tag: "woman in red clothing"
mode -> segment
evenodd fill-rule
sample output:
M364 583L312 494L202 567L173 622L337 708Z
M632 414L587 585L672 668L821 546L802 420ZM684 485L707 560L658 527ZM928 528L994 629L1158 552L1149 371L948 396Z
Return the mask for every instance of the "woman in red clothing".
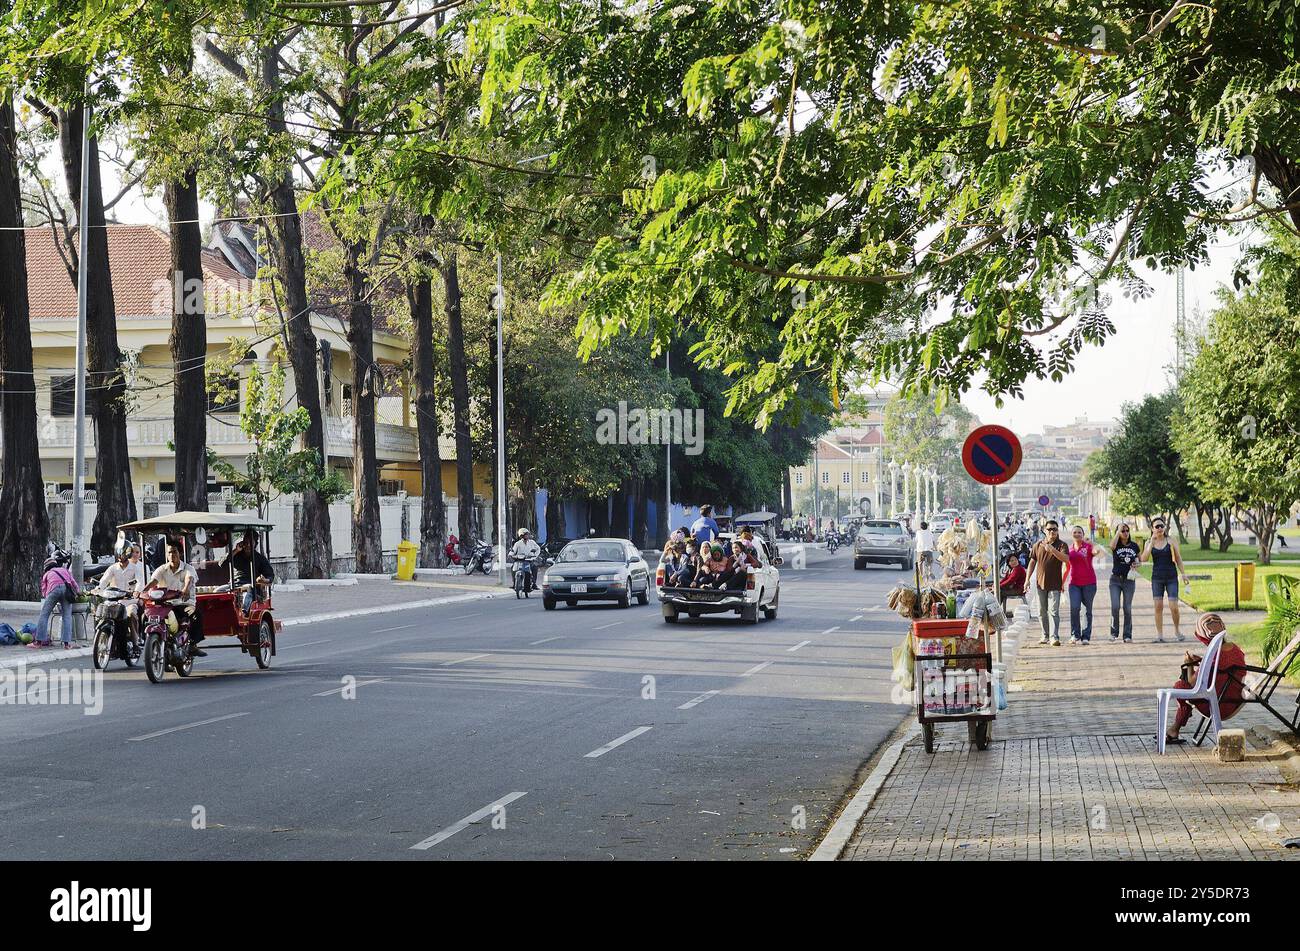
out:
M1027 576L1025 569L1020 563L1018 555L1008 554L1006 564L1006 571L999 580L999 589L1002 605L1005 612L1008 597L1023 597Z
M1241 705L1242 686L1239 678L1229 676L1234 667L1245 667L1246 661L1242 648L1224 637L1218 657L1213 687L1220 694L1219 707L1221 719L1227 720ZM1194 632L1195 637L1204 644L1209 645L1215 635L1226 629L1220 615L1211 613L1202 615L1197 622ZM1194 703L1179 699L1174 724L1166 735L1166 744L1180 744L1186 742L1179 737L1179 732L1189 721ZM1189 689L1196 676L1196 670L1203 658L1189 652L1184 657L1183 675L1173 686L1179 689ZM1207 701L1199 700L1194 702L1196 709L1205 716L1211 715Z

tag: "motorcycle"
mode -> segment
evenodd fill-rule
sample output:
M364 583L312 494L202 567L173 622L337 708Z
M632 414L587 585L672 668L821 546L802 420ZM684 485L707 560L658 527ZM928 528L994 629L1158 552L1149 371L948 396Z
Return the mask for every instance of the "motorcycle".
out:
M481 570L483 574L487 575L492 573L495 555L495 547L486 541L478 540L474 544L466 564L466 575L472 574L477 570Z
M513 576L513 588L517 599L521 597L527 598L535 586L536 567L531 559L515 558L512 562L511 568Z
M829 531L826 536L827 553L836 553L840 544L840 537L838 531Z
M92 655L93 666L97 670L105 670L112 658L121 658L128 668L134 668L143 653L142 639L139 635L138 624L130 615L129 603L135 596L118 588L107 588L89 592L95 604L95 631Z
M155 589L145 593L142 620L144 643L142 652L147 676L152 683L160 683L169 667L182 677L188 677L192 671L193 657L190 650L189 633L193 617L183 610L179 612L180 621L172 609L172 601L179 603L181 592L173 589L163 590Z

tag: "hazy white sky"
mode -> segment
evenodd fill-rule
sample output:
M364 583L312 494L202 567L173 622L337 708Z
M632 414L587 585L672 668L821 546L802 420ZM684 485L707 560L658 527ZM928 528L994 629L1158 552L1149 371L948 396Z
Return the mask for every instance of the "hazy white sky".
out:
M1124 299L1115 283L1105 289L1112 299L1108 314L1117 331L1103 346L1088 348L1077 358L1075 372L1059 383L1031 380L1024 385L1024 399L1008 399L1000 409L983 391L963 396L962 402L984 422L1004 425L1021 435L1041 431L1044 425L1063 425L1083 416L1092 420L1117 419L1122 403L1164 391L1172 383L1174 358L1175 282L1174 274L1143 272L1157 293L1143 302ZM1209 265L1186 273L1185 294L1189 326L1199 308L1202 319L1215 308L1215 289L1222 285L1231 286L1231 276L1242 249L1241 237L1225 236L1211 251Z

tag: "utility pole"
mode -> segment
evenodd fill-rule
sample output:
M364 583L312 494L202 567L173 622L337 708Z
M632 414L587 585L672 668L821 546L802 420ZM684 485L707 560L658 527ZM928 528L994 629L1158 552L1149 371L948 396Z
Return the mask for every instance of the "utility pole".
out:
M506 481L504 419L503 354L503 329L504 297L501 253L496 253L496 309L497 363L497 486L497 529L499 552L499 581L504 587L507 583L506 544Z
M74 431L73 504L71 551L71 571L73 578L80 582L82 578L82 567L85 477L86 342L88 281L87 265L88 257L88 234L90 138L89 76L83 88L82 161L80 191L78 280L77 285L78 311L74 400L75 427Z
M665 479L665 541L671 537L673 531L672 522L671 465L671 438L665 439L666 456ZM671 388L670 355L670 346L665 349L665 370L670 390Z

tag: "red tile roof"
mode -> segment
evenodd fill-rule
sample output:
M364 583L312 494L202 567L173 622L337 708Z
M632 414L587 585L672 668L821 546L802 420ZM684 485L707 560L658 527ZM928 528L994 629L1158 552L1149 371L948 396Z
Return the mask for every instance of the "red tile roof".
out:
M162 229L147 225L109 225L107 229L115 311L118 319L145 318L171 315L171 305L168 290L171 267L169 234ZM75 318L77 313L76 286L70 279L49 228L37 228L25 232L30 312L32 318ZM251 294L253 282L241 276L218 252L205 248L203 254L205 289L210 299L215 294ZM159 311L160 299L164 308Z

